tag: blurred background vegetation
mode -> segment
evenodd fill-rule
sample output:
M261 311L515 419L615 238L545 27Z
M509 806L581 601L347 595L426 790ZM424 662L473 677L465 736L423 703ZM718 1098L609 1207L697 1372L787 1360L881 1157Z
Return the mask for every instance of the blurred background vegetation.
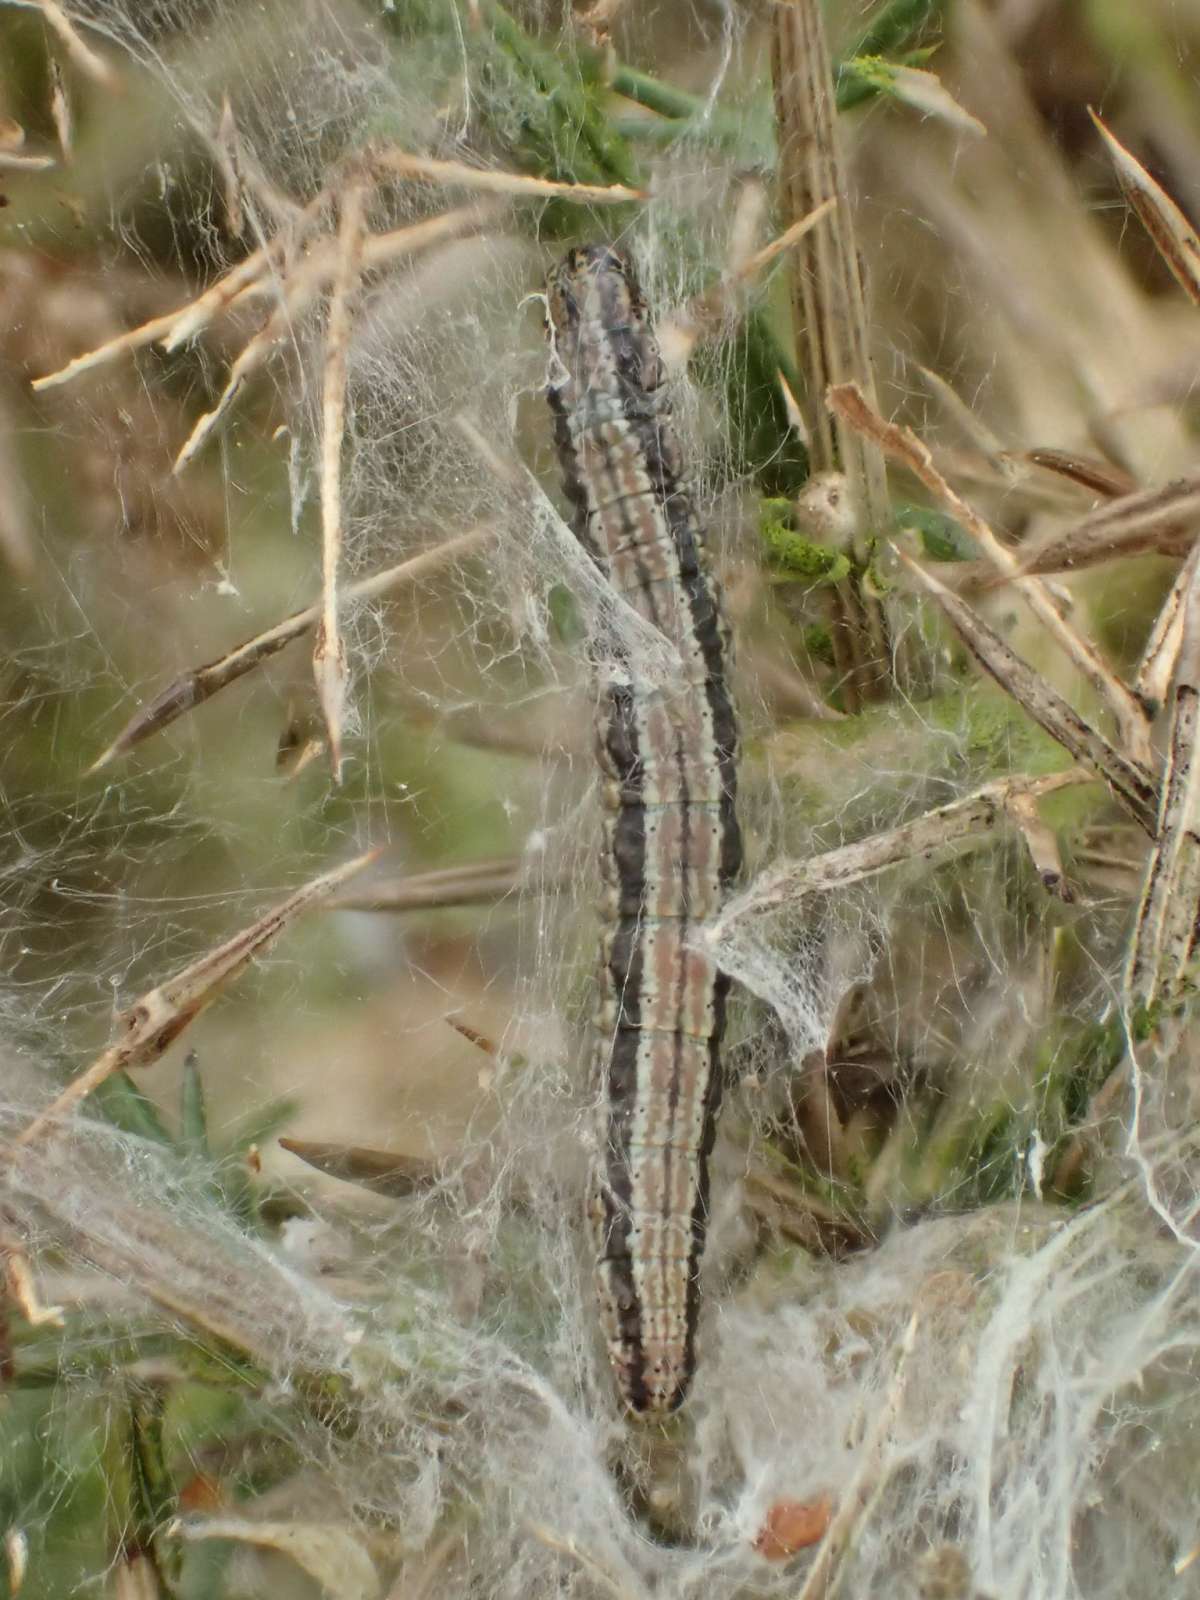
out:
M518 1062L558 1054L571 1081L573 1024L586 1010L591 941L588 712L577 612L564 581L523 594L523 511L452 424L471 413L511 471L523 461L558 495L540 389L545 361L533 293L567 243L619 236L633 242L664 320L722 280L736 216L756 218L756 247L780 231L768 8L668 1L567 10L414 0L304 0L246 8L197 0L93 0L70 8L92 64L38 6L0 5L0 925L8 1047L65 1079L106 1044L115 1012L312 876L370 844L386 844L377 893L420 874L483 864L477 897L434 882L403 911L323 911L305 918L150 1072L106 1091L109 1116L200 1155L232 1210L271 1230L333 1189L273 1136L426 1158L457 1155L503 1114L494 1055L444 1021L449 1013ZM826 7L881 411L914 426L1009 544L1034 548L1096 504L1095 488L1037 466L1031 451L1095 462L1128 488L1166 483L1191 464L1198 323L1128 208L1087 112L1092 106L1190 215L1200 206L1200 5L1183 0L882 0ZM739 1161L773 1161L760 1224L817 1252L866 1247L899 1216L1001 1201L1025 1190L1035 1135L1050 1174L1123 1047L1110 996L1145 850L1135 830L1094 785L1046 803L1075 898L1048 897L1018 838L931 868L917 863L777 934L827 1039L786 1040L765 1007L744 999L734 1039L751 1088L728 1113ZM776 377L803 396L803 330L791 318L786 260L721 312L696 346L680 414L697 459L738 639L751 857L757 867L864 836L1010 772L1051 773L1068 760L918 606L893 595L898 630L921 661L912 679L859 709L848 704L831 641L827 591L853 561L795 508L810 465ZM495 517L499 541L351 615L352 706L343 783L331 784L307 647L295 645L126 753L89 771L129 718L168 684L319 597L321 561L316 467L324 296L298 309L208 447L180 472L176 456L273 306L241 303L177 350L147 341L55 388L31 382L189 300L344 176L367 141L558 181L652 188L650 205L502 200L442 244L375 277L351 353L347 575L359 579ZM163 1545L166 1515L279 1490L295 1464L254 1450L258 1406L200 1380L113 1400L87 1353L87 1311L72 1344L14 1322L1 1356L0 1517L32 1541L26 1595L58 1597ZM1074 620L1118 671L1133 671L1182 552L1160 548L1064 579ZM892 512L939 571L977 558L964 530L898 474ZM155 1583L196 1600L257 1583L199 1545L184 1563L158 1555ZM1090 693L1060 667L1007 590L979 599L994 624L1085 708ZM433 184L378 198L372 231L410 226L466 202ZM838 1130L836 1162L812 1160L813 1071ZM1087 1199L1095 1173L1072 1163L1054 1204ZM922 102L897 65L936 75L943 97Z

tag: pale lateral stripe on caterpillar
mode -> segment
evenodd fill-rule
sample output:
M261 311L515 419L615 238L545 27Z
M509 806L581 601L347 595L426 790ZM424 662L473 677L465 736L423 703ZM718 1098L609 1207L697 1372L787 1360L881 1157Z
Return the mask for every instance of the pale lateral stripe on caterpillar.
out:
M699 1266L707 1226L708 1167L721 1091L720 1053L728 982L696 938L698 927L714 917L741 863L741 839L735 812L737 729L727 681L728 641L671 418L660 354L630 265L617 251L604 246L573 250L549 278L548 325L556 357L548 393L574 531L587 552L632 607L676 646L685 670L673 684L653 684L616 645L598 665L599 691L597 742L606 805L602 861L606 901L594 1058L604 1109L600 1162L589 1206L596 1242L601 1315L620 1392L632 1412L652 1416L672 1411L684 1400L694 1370Z

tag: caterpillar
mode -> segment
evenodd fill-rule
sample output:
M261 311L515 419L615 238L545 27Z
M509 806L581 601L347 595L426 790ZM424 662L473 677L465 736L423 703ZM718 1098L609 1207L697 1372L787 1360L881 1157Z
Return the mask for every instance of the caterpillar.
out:
M737 725L728 682L729 642L671 415L662 362L646 306L627 259L609 246L573 249L547 280L547 321L553 356L547 392L574 535L617 592L676 648L683 670L672 682L653 682L619 643L594 654L598 697L596 741L604 804L601 864L604 898L597 1009L593 1027L593 1069L602 1109L600 1154L588 1199L601 1321L621 1398L634 1415L657 1418L681 1406L694 1374L700 1264L708 1221L709 1167L722 1086L721 1055L728 982L697 935L715 915L741 864L742 846L736 813Z

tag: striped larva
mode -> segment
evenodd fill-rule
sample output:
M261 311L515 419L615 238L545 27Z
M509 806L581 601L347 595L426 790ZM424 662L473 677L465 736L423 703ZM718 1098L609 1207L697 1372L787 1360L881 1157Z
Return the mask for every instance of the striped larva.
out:
M674 430L662 363L643 300L625 257L605 246L573 250L548 282L548 327L553 346L549 396L574 533L617 592L676 648L683 667L675 682L654 681L619 643L595 663L598 682L597 746L605 803L601 867L606 899L593 1063L603 1104L600 1158L589 1201L602 1321L620 1392L631 1411L654 1417L681 1405L694 1372L699 1268L707 1226L709 1161L721 1091L721 1049L728 982L698 936L716 913L741 863L741 839L735 811L737 727L728 684L728 639Z

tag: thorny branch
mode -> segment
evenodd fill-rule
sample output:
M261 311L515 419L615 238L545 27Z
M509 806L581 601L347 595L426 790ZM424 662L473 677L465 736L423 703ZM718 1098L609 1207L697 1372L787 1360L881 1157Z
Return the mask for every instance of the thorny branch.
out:
M343 200L340 219L338 264L330 303L324 363L321 453L321 505L323 540L323 605L314 643L313 670L325 725L334 783L340 782L342 766L342 735L349 667L340 629L338 582L343 540L342 459L344 447L347 367L351 322L350 299L357 285L365 220L365 192L362 184L352 184Z
M957 847L976 847L992 835L1007 813L1010 819L1024 826L1029 813L1026 808L1038 798L1087 780L1087 774L1073 770L1037 778L1021 775L993 781L960 800L938 807L907 823L801 861L783 861L761 874L744 892L731 900L711 927L710 938L718 943L731 928L750 916L794 904L808 894L833 892L910 860L927 859Z
M224 984L239 973L303 911L335 891L341 884L378 858L379 851L373 850L312 880L263 917L149 991L117 1018L119 1038L19 1133L14 1144L23 1146L35 1140L114 1073L153 1064L215 997Z
M1197 905L1200 900L1200 761L1196 745L1200 732L1200 586L1193 563L1190 586L1183 600L1180 645L1170 703L1166 761L1155 842L1149 860L1133 937L1126 978L1127 1003L1133 1012L1159 999L1176 1000L1196 942Z

